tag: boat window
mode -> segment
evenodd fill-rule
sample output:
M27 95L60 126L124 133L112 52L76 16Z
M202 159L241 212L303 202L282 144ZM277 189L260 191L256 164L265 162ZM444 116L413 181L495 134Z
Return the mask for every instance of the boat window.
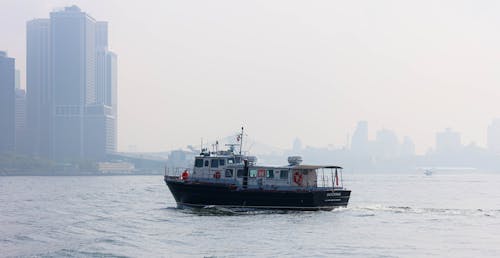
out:
M238 169L237 172L237 176L238 178L242 178L244 175L244 170L242 169Z
M209 160L205 160L204 166L207 167L209 166Z
M219 163L218 159L212 159L211 162L211 167L213 168L217 168Z
M195 159L195 167L203 167L203 159Z
M253 178L257 177L257 170L256 169L252 169L249 171L249 175L252 179Z
M225 166L225 159L219 159L219 166Z
M259 169L258 172L258 177L264 177L266 173L266 170L262 169Z
M233 164L234 162L234 158L230 158L226 161L229 161L226 163L230 164Z
M280 173L280 179L288 179L288 170L281 170Z
M233 175L233 169L226 169L225 172L225 177L232 177Z
M266 176L268 178L274 178L274 171L272 170L267 170L266 173L267 171Z
M235 157L235 162L236 164L241 163L241 157Z

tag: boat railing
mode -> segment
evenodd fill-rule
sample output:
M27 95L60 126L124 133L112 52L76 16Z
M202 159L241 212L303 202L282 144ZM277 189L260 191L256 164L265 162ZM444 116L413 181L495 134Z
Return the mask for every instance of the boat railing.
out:
M178 177L180 178L183 172L186 171L190 174L192 174L192 170L191 168L181 167L165 167L164 174L165 176L172 177Z
M322 168L317 170L317 185L320 187L328 187L339 188L343 188L342 175L342 171L341 169L329 168Z

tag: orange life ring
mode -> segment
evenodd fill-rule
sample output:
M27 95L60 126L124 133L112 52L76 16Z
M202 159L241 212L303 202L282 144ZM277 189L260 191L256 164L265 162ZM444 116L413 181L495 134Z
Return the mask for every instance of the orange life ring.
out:
M215 179L220 179L221 178L221 174L220 171L216 171L213 176Z
M293 181L298 185L302 185L303 177L303 175L301 173L297 172L295 172L293 176Z
M186 170L182 173L181 178L183 180L187 180L189 178L189 174L188 170Z

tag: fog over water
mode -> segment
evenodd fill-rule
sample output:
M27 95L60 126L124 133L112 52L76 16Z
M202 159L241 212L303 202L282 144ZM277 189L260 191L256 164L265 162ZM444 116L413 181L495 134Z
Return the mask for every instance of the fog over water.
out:
M97 19L109 22L110 49L118 54L119 91L118 150L127 151L132 144L139 151L160 151L198 143L201 136L211 141L231 134L244 124L253 138L279 148L290 148L293 138L300 137L304 144L314 146L345 145L348 133L352 135L357 121L366 120L370 125L370 136L374 138L375 130L386 128L396 131L399 137L411 136L419 154L434 145L435 132L451 127L460 132L464 143L476 142L480 147L485 145L486 129L491 120L500 116L500 76L500 36L498 32L500 5L497 1L316 1L312 3L303 1L130 1L0 0L0 48L16 59L16 65L25 76L25 37L26 20L48 17L50 10L74 4Z

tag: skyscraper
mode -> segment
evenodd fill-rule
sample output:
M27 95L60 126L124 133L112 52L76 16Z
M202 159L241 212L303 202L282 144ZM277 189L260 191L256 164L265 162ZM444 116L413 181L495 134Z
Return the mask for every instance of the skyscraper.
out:
M401 145L401 155L406 157L415 155L415 146L413 142L410 137L406 136L405 136Z
M117 88L116 59L116 55L108 49L108 26L107 22L97 22L96 25L96 105L102 106L101 119L96 116L93 118L101 120L100 124L105 127L101 131L106 142L105 146L104 146L106 153L111 153L116 152L116 128L117 106L117 94L116 86ZM103 148L99 146L98 149Z
M368 128L368 124L367 121L359 121L357 125L356 129L352 137L351 144L351 148L352 152L358 155L367 155L369 152Z
M15 59L8 57L6 52L0 51L0 152L11 151L15 151Z
M436 152L440 154L454 154L461 150L462 147L461 142L461 136L459 132L455 132L450 129L451 128L445 128L447 129L443 132L438 132L436 135Z
M398 139L396 135L393 131L386 129L378 130L376 134L375 147L375 153L378 157L385 158L394 158L399 156L400 153L399 146L400 148Z
M115 55L107 50L107 22L99 22L75 6L70 6L61 11L52 12L49 19L39 19L28 22L28 46L27 75L28 81L29 123L40 146L37 152L44 153L47 149L51 158L62 161L91 160L103 159L105 155L116 150L116 105L111 106L116 103L116 95L112 95L116 90L116 79L110 81L109 77L116 78L116 61L108 62L110 55ZM47 101L47 109L40 108ZM48 120L41 119L48 113ZM42 141L48 138L48 144ZM47 121L49 126L43 125ZM48 137L44 137L47 131ZM35 89L32 93L30 88Z
M15 72L15 87L16 89L20 89L21 88L20 77L20 71L16 69Z
M27 136L30 143L29 154L45 158L52 158L52 87L50 79L50 19L36 19L27 22L26 76L27 120Z
M50 39L51 67L51 82L53 89L53 104L55 113L53 115L53 152L55 160L80 160L85 159L84 152L84 129L86 105L95 104L95 20L75 6L67 7L62 11L50 13Z
M15 149L17 153L22 154L29 154L29 148L30 144L27 138L26 119L26 92L24 89L16 88L15 91Z

